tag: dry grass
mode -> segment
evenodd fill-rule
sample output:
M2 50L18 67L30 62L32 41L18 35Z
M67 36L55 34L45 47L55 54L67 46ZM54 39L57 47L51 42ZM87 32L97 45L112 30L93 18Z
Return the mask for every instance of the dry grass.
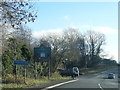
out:
M33 86L36 86L44 84L49 83L53 81L56 81L66 79L70 79L68 77L64 77L60 76L58 72L55 72L49 80L48 77L43 77L39 79L29 78L26 79L26 83L18 83L18 84L14 82L12 83L10 83L11 82L11 81L9 81L9 83L7 83L9 84L2 84L1 87L4 88L25 88ZM9 80L12 80L8 78L8 77L6 78ZM9 75L7 76L11 76L12 75ZM13 79L12 82L13 80L14 81Z

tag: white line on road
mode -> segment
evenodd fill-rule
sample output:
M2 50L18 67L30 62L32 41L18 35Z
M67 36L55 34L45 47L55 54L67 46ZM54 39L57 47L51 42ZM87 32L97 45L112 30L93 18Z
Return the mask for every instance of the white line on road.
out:
M45 90L57 87L62 85L65 84L77 81L80 79L75 79L77 80L73 80L65 82L51 86L47 87L44 89L41 90Z
M103 90L102 86L100 85L102 84L98 84L98 86L99 86L101 90Z

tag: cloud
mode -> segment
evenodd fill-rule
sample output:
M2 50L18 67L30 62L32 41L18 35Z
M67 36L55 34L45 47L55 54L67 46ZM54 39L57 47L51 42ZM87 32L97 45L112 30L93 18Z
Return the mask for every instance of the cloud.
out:
M94 27L93 30L98 31L104 34L110 34L117 33L117 30L114 29L109 27Z
M107 58L111 58L117 61L118 63L118 52L112 51L111 53L109 50L109 53L107 57Z
M57 29L50 29L46 30L34 31L32 32L32 36L35 38L40 39L38 38L42 37L46 36L51 35L61 36L63 34L63 30L59 28L55 28Z
M76 26L70 26L67 28L71 28L79 30L82 32L84 32L88 30L92 30L102 33L106 35L111 34L117 34L118 33L117 30L114 29L110 27L97 26L85 25L81 25L80 27ZM34 31L32 32L32 36L36 38L40 38L42 36L46 36L50 34L52 35L55 34L53 35L57 35L61 36L63 33L64 27L63 29L61 28L58 28L54 29L50 29L46 30ZM68 18L66 15L65 18Z
M80 30L84 32L88 30L91 30L102 33L107 35L108 34L117 34L119 32L117 30L110 27L104 26L99 26L85 25L81 25Z
M65 15L67 16L64 16L64 19L67 20L69 19L69 16Z

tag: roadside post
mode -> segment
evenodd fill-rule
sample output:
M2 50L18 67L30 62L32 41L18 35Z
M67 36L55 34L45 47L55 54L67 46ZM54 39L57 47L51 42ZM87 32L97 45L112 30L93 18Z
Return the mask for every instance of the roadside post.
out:
M50 79L50 68L51 54L51 47L43 45L42 43L40 46L41 47L38 47L34 48L34 61L37 62L48 62L48 79Z
M49 72L48 79L50 79L50 59L49 62Z
M24 69L24 83L26 83L26 65L28 65L28 61L17 61L17 60L12 63L15 64L16 68L17 66L18 65L24 65L25 66Z
M25 65L24 77L24 83L26 83L26 67Z

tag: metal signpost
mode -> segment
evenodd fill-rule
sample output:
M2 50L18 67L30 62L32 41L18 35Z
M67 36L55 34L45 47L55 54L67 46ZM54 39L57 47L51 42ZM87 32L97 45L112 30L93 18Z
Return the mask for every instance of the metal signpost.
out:
M44 45L39 46L41 47L34 48L34 56L35 62L48 62L49 72L48 79L50 79L50 66L51 52L51 47L48 47Z
M16 65L24 65L28 65L28 61L14 61L13 63ZM25 72L24 75L24 83L26 83L26 66L24 72ZM16 67L17 67L18 66L16 66Z

